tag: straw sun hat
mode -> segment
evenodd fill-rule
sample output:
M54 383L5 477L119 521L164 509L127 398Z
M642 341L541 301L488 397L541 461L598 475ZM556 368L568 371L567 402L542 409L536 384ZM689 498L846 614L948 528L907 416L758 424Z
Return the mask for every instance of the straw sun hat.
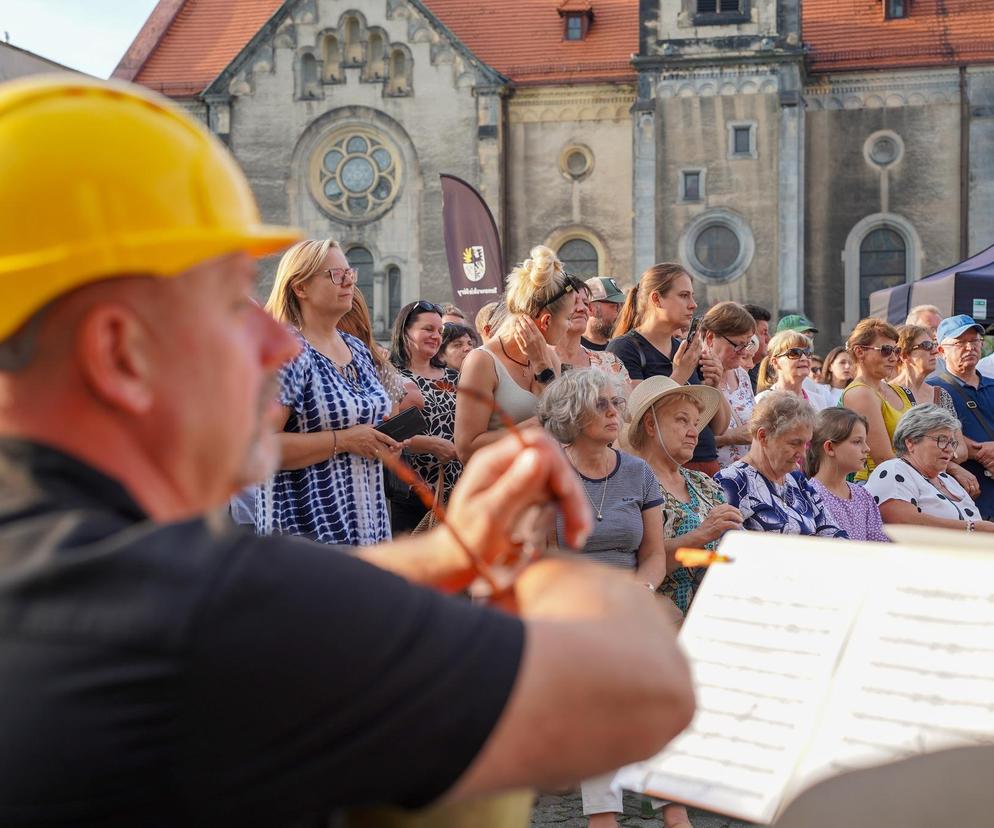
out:
M721 398L720 392L711 386L699 385L682 385L665 376L655 376L641 382L631 393L628 403L630 418L627 428L627 438L630 445L635 435L641 427L641 422L644 415L653 405L665 397L677 394L688 395L696 399L703 407L699 422L706 424L712 419L720 406Z

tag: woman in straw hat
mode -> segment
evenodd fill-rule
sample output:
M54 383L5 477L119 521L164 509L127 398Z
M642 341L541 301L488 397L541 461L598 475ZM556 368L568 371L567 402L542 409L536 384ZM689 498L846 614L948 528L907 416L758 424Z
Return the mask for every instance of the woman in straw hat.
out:
M690 570L676 564L672 557L678 547L713 548L725 531L741 528L742 516L735 507L727 505L721 487L705 474L684 467L692 457L701 427L712 417L720 403L719 390L703 385L681 385L667 377L652 377L640 384L632 393L629 405L631 416L626 435L628 443L650 466L661 488L663 497L662 510L664 547L670 560L669 571L659 590L673 600L682 613L686 612L703 575L704 569Z

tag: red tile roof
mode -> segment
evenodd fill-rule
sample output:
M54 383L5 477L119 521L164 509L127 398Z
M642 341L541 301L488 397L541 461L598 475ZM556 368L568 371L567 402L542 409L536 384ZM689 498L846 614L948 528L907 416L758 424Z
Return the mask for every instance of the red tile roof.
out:
M584 41L564 41L564 22L558 11L560 0L423 0L425 6L485 63L520 84L563 83L635 80L629 57L638 50L638 0L589 0L595 17ZM157 31L140 33L127 57L139 67L133 80L174 97L193 97L202 92L233 59L282 4L282 0L217 0L181 0L182 5L160 39ZM159 6L175 5L176 0L160 0ZM135 50L141 40L148 43L143 49Z
M803 38L809 50L809 68L814 72L921 67L983 62L994 62L994 4L989 0L907 0L909 16L902 19L885 20L883 16L883 0L803 0Z
M234 58L282 4L282 0L238 0L237 5L229 0L186 0L159 41L152 49L134 79L138 83L175 97L192 97L203 91ZM168 1L160 0L159 6Z
M465 0L424 0L431 11L480 59L520 85L605 81L634 81L636 74L630 62L631 55L638 51L638 0L592 0L593 22L585 38L580 41L564 41L564 22L558 11L558 0L480 0L470 3Z

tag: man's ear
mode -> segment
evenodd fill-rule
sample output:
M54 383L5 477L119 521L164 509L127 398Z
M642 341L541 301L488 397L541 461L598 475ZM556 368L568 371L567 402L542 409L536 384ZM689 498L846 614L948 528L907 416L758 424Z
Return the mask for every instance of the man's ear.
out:
M76 356L82 377L94 395L113 408L135 415L146 413L153 404L154 396L151 350L153 343L149 332L131 309L119 304L101 304L88 312L81 320L76 335Z

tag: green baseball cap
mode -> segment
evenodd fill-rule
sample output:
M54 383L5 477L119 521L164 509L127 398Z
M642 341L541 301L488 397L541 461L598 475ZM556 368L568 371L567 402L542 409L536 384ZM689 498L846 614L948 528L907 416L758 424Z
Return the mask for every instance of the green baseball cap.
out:
M779 320L776 329L776 333L791 330L803 333L809 331L816 334L818 330L815 326L808 318L801 314L792 314L786 316Z

